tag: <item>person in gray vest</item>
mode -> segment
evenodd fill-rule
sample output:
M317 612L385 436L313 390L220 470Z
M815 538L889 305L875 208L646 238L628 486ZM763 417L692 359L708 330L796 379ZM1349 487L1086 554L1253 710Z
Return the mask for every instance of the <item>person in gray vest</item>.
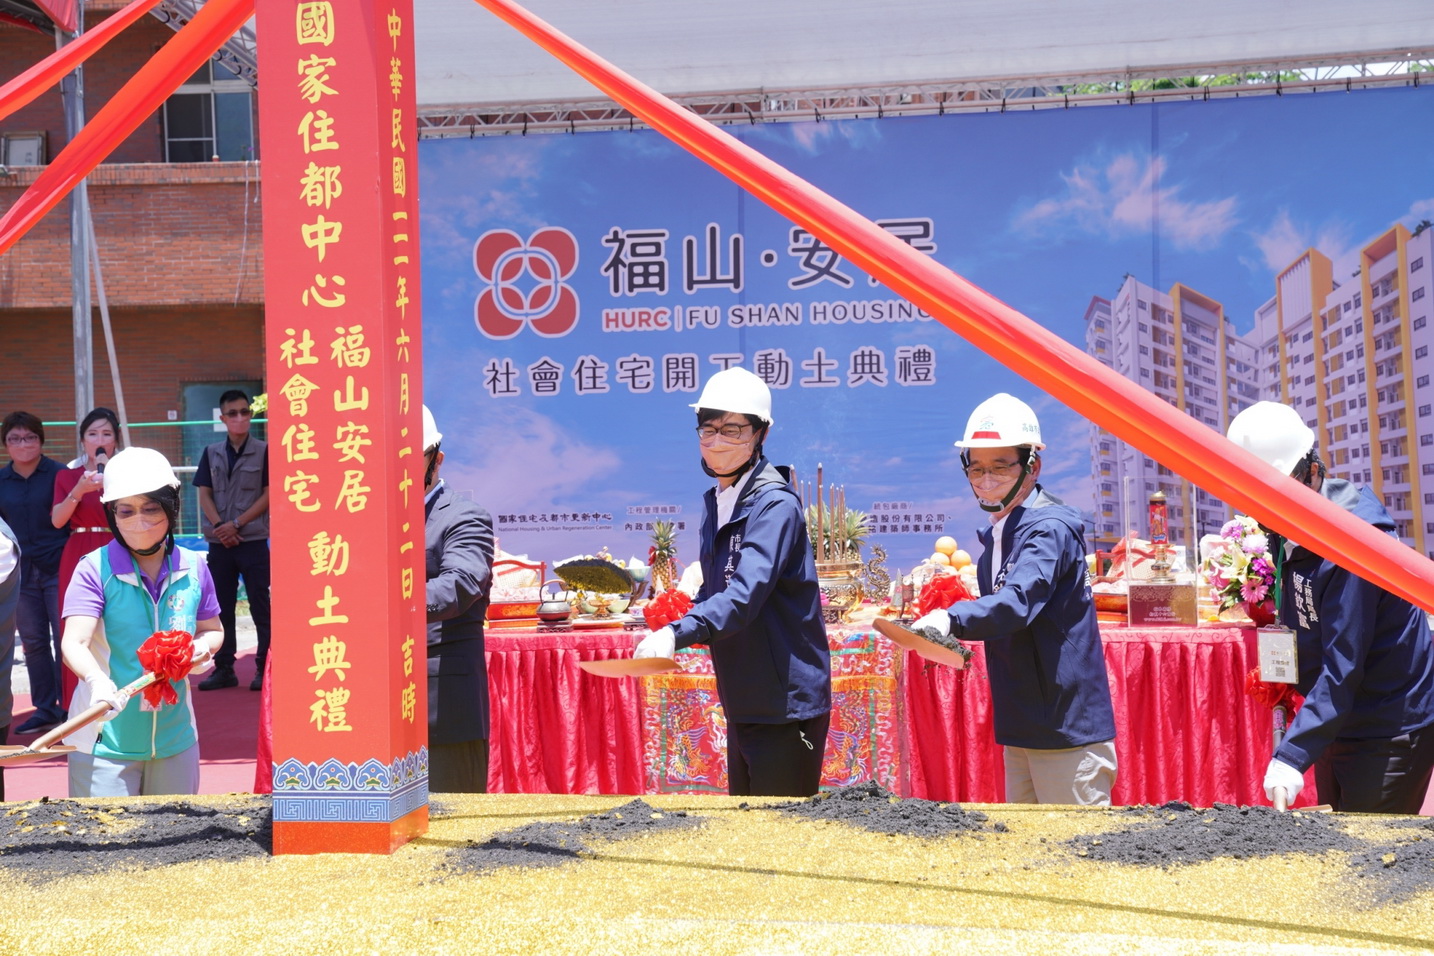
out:
M249 686L252 691L262 690L264 669L270 645L270 555L269 548L267 443L250 436L252 409L246 392L234 388L220 396L220 416L227 430L227 440L205 447L193 480L202 514L201 528L209 547L207 563L214 583L224 635L222 647L215 656L215 671L198 685L201 691L238 686L234 668L237 646L235 618L238 586L242 576L257 634L256 672Z

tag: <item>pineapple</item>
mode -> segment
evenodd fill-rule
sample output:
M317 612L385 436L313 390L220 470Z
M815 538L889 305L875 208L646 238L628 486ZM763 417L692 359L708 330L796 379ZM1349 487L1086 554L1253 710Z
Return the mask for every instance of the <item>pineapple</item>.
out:
M658 520L653 525L648 563L651 569L652 591L654 595L661 594L676 583L676 552L675 541L676 535L674 522Z

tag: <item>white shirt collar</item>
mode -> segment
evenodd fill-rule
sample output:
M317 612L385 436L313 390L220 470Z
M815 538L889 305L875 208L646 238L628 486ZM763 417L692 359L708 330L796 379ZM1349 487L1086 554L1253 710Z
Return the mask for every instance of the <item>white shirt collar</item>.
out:
M750 483L755 474L756 470L755 464L751 469L726 489L718 489L716 495L717 519L717 528L723 527L730 520L741 494Z

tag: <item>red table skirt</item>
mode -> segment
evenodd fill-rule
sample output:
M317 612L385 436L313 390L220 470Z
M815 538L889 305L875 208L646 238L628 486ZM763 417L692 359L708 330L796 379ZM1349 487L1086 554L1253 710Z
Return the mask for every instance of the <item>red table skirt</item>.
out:
M652 710L658 700L671 704L673 690L707 695L712 677L699 671L658 685L647 680L596 678L578 669L578 660L629 656L637 638L630 632L600 630L551 633L504 629L486 635L492 714L489 786L493 792L614 793L674 792L670 772L655 764L657 748L643 724L661 719ZM1255 665L1254 632L1233 627L1137 629L1106 625L1102 630L1116 716L1119 771L1113 798L1117 805L1185 800L1195 804L1264 802L1260 783L1271 749L1271 714L1244 693L1245 676ZM829 741L828 770L849 779L853 765L909 796L972 802L1000 802L1004 797L1002 755L992 736L989 689L980 652L966 673L929 665L913 655L873 658L877 670L896 680L896 694L838 695L833 727L873 727L884 739L869 745L870 761L854 765L849 754L835 759ZM692 792L722 791L726 769L707 760ZM833 652L857 653L862 634L833 635ZM1297 804L1316 803L1312 780ZM841 714L848 699L866 715Z
M640 794L645 792L641 680L594 677L578 668L578 661L630 656L638 636L617 628L551 633L503 629L485 633L490 700L490 792Z
M1112 799L1116 805L1157 804L1179 799L1202 807L1221 802L1247 805L1265 802L1261 783L1272 748L1272 714L1245 693L1246 676L1257 664L1254 630L1219 626L1155 629L1102 625L1102 635L1117 728L1118 773ZM978 649L971 671L957 672L941 667L925 667L914 657L904 679L912 795L943 800L996 803L1005 799L1001 750L994 742L983 656ZM1296 806L1316 803L1312 772Z

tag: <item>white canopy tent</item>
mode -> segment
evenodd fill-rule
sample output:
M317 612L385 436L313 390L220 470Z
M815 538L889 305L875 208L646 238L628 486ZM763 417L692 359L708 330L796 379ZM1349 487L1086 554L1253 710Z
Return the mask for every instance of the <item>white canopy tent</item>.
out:
M1044 93L1067 84L1240 72L1291 72L1316 83L1354 77L1366 86L1393 72L1409 82L1408 64L1434 58L1434 4L1426 0L1210 0L1132 4L1110 0L909 0L884 4L843 0L732 0L719 4L661 0L526 0L528 9L650 85L690 105L739 103L747 113L807 115L824 100L870 111L910 106L931 111L943 105ZM558 121L569 127L575 106L599 110L607 101L593 87L471 0L424 0L416 5L419 106L427 136L494 132L493 123Z

